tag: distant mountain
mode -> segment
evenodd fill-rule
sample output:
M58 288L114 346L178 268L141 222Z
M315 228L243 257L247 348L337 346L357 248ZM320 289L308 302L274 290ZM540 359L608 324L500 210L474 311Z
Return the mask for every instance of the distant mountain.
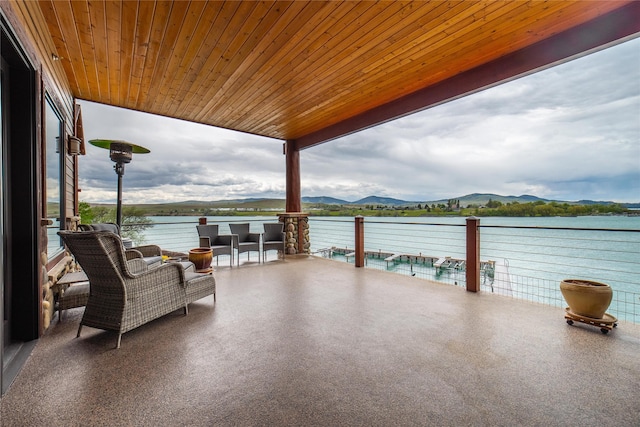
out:
M376 205L399 206L404 206L422 204L446 204L450 199L444 199L429 201L408 201L387 197L373 196L369 196L352 202L325 196L318 197L303 197L301 202L309 203L328 204L351 205ZM514 202L525 203L540 201L547 202L551 200L542 199L538 197L529 195L513 196L503 196L495 194L485 193L474 193L468 195L452 198L460 201L461 206L466 206L471 204L478 205L486 205L490 200L499 201L505 204Z
M245 198L243 199L233 199L205 201L197 200L191 200L179 202L175 202L175 204L186 205L204 205L221 204L240 203L238 204L246 203L259 202L267 200L273 200L275 199L257 198Z
M343 200L331 197L319 196L321 197L302 197L301 200L304 203L327 204L339 204L337 205L349 204L350 202Z
M531 203L540 201L546 203L551 202L575 204L587 205L592 204L600 204L604 205L616 203L611 201L594 201L590 200L570 201L565 201L546 199L531 195L506 196L490 193L473 193L467 195L445 199L426 201L407 201L388 197L370 196L351 202L331 197L303 197L302 202L308 203L350 205L376 205L399 206L405 206L421 204L426 204L430 205L435 204L447 204L449 200L459 200L460 206L465 207L471 205L484 206L490 201L497 201L505 204L517 202L518 203ZM638 203L623 203L623 205L630 207L636 207Z
M510 196L505 196L489 193L474 193L466 195L452 198L460 201L460 205L464 207L471 205L478 205L476 206L486 205L491 200L500 202L504 204L516 202L521 203L530 203L539 201L550 202L551 200L539 198L539 197L530 195ZM444 199L426 203L430 204L446 204L449 199Z
M570 203L574 203L582 205L587 205L596 204L603 205L612 204L616 202L608 201L602 201L584 200L580 200L576 202L568 202ZM627 204L623 204L628 206L633 205L628 203Z
M410 202L402 200L387 197L369 196L370 197L363 198L359 200L349 203L355 205L395 205L393 206L402 205L413 204L418 202Z
M616 202L610 201L596 201L590 200L568 201L546 199L531 195L509 196L505 196L489 193L473 193L468 195L452 198L460 201L460 205L464 207L471 205L485 205L491 200L500 202L504 204L516 202L521 203L531 203L539 201L547 203L551 202L581 205L595 205L593 204L605 205L616 204ZM448 199L425 202L428 204L446 204ZM619 203L622 205L631 208L640 206L640 203Z
M327 196L321 196L319 197L302 197L301 200L304 203L326 204L349 205L404 205L415 204L418 202L410 202L393 198L374 196L369 196L352 202Z

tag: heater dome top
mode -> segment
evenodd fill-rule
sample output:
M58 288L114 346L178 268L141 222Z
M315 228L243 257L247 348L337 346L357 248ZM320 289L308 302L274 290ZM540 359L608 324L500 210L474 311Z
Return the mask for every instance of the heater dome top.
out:
M120 140L95 139L94 139L89 141L93 145L97 147L111 150L111 145L118 145L120 146L127 145L131 147L131 153L138 154L145 154L150 152L150 150L146 148L126 141Z

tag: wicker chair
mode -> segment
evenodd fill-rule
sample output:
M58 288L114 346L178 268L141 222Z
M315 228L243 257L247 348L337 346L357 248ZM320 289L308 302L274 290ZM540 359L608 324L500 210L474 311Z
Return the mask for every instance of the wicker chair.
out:
M90 282L90 292L84 314L79 326L77 336L79 337L83 325L95 328L119 332L116 348L120 347L122 334L155 319L181 308L188 314L188 303L212 294L215 302L215 280L212 275L186 272L180 263L167 263L151 270L141 258L126 259L124 248L118 235L107 231L90 231L80 232L62 231L58 233L85 272Z
M262 251L263 263L266 259L266 252L269 250L276 250L284 255L285 251L285 234L283 230L284 224L282 223L263 223L264 230L262 242Z
M239 266L240 253L247 252L249 257L249 252L254 251L258 252L258 261L260 261L260 241L261 233L250 233L250 223L243 223L239 224L229 224L233 239L233 245L236 250L238 255L237 264Z

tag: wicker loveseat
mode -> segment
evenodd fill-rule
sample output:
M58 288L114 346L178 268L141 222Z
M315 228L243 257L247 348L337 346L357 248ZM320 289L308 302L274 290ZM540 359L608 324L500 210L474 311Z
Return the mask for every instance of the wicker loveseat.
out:
M83 325L100 329L119 332L116 348L119 348L122 334L148 322L181 308L188 314L188 303L212 294L215 302L215 280L212 275L186 272L180 263L168 263L152 269L140 258L127 260L121 240L116 234L106 231L88 231L80 232L62 231L58 233L85 272L90 282L90 295L78 331L79 336Z

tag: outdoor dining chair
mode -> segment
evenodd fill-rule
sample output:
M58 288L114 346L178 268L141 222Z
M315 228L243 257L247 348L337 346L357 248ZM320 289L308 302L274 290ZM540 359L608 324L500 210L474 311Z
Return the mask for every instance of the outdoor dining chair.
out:
M209 225L197 225L197 229L200 240L200 247L211 247L213 255L216 259L216 265L218 265L218 256L223 255L229 255L230 259L230 266L232 266L233 260L233 242L232 235L219 235L219 228L217 224L211 224Z
M247 252L249 261L250 252L254 251L258 252L258 259L260 262L260 233L250 233L250 223L241 223L239 224L230 224L230 227L233 238L233 245L237 253L238 258L236 263L239 267L239 261L240 253Z
M263 223L264 230L262 242L262 252L263 262L266 262L266 252L269 250L275 250L279 253L285 254L285 242L284 223Z

